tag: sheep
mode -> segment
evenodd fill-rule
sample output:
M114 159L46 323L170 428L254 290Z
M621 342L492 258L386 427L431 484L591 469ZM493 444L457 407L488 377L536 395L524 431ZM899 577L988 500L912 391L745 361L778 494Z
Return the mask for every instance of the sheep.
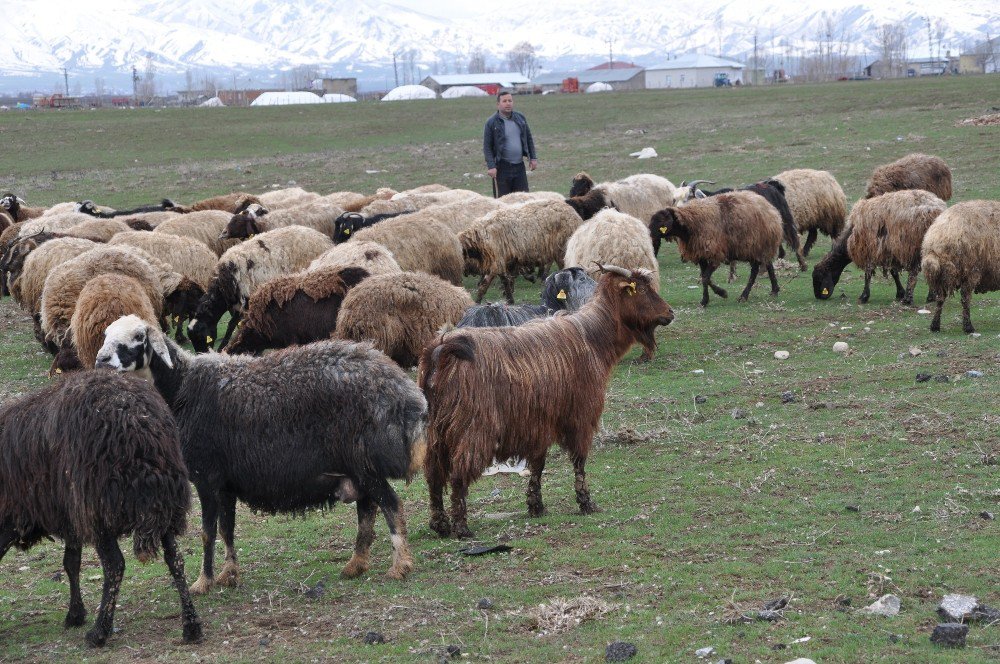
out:
M587 173L581 172L574 177L567 203L573 206L583 219L587 220L605 207L613 207L647 223L656 212L674 203L675 186L668 179L652 174L636 174L615 182L596 184Z
M864 271L866 282L858 302L865 303L869 300L871 277L877 267L890 270L897 287L896 298L906 305L912 304L914 290L920 270L920 246L927 229L947 207L946 203L930 192L915 189L887 193L877 197L857 200L850 213L846 229L836 241L830 253L815 265L812 275L814 294L817 299L827 299L831 296L844 268L852 261ZM899 273L902 269L910 272L906 288L900 283Z
M353 192L337 192L321 197L322 199L335 205L341 208L346 212L355 212L377 200L388 200L398 192L390 188L379 188L373 195L365 195Z
M188 206L174 204L170 209L183 214L202 211L215 210L236 214L246 209L250 204L262 204L260 199L255 195L243 192L233 192L233 193L212 197L198 201Z
M434 205L442 205L456 203L471 203L487 197L477 192L464 189L451 189L446 191L438 192L412 193L398 193L388 200L395 203L404 202L411 202L418 210Z
M14 194L7 192L0 199L0 208L8 213L12 217L15 222L19 222L40 217L45 212L46 208L38 207L27 207L22 199Z
M188 326L188 333L192 344L198 352L207 352L221 317L228 309L236 313L220 345L224 346L231 336L234 325L253 292L262 283L275 277L303 270L317 257L334 245L329 237L315 230L299 226L289 226L264 233L230 249L219 258L211 283Z
M335 338L359 341L372 341L376 347L404 368L416 366L422 348L431 341L439 329L446 324L455 325L473 301L463 288L451 285L439 278L428 274L404 272L370 277L351 289L344 298L337 318Z
M799 232L807 232L807 239L802 248L802 256L807 256L816 240L818 231L828 234L834 241L843 229L847 212L847 199L843 190L832 174L826 171L807 169L794 169L781 172L770 179L779 181L785 188L784 192L787 203Z
M153 232L188 237L201 241L218 256L239 243L239 239L221 239L220 236L224 231L232 218L232 215L223 211L212 210L179 215L174 218L165 220L154 227Z
M13 259L8 266L10 270L9 283L12 296L25 311L31 314L39 314L41 310L41 301L46 279L54 268L86 252L99 246L99 244L83 238L57 238L41 243L37 237L27 237L11 248L14 253Z
M83 368L92 368L96 361L97 353L103 344L105 329L120 317L133 314L155 326L158 322L156 311L139 281L123 274L108 273L96 276L88 281L80 291L70 323L70 333L79 363Z
M348 291L370 275L367 271L358 267L327 267L275 278L263 283L251 296L236 331L224 351L231 354L247 353L256 355L269 348L281 348L296 344L300 345L330 337L334 330L342 301Z
M181 457L177 428L165 403L151 386L135 378L102 371L82 373L50 384L26 396L8 401L0 410L0 560L12 545L24 551L46 537L58 537L65 542L63 564L70 586L69 608L64 623L66 627L83 626L87 616L80 589L81 546L94 544L104 572L102 597L96 620L85 640L92 646L103 646L113 631L113 619L126 566L117 539L132 534L135 557L144 563L152 559L160 546L180 600L184 642L196 642L202 638L202 628L185 583L183 558L175 539L184 532L190 493L187 470Z
M577 311L592 298L596 288L596 283L582 267L575 266L566 268L552 274L545 280L541 297L541 304L553 311L565 310L571 312Z
M363 229L354 234L352 242L372 241L381 244L389 250L403 271L422 272L435 275L455 285L461 285L463 272L462 247L457 236L440 223L432 221L428 221L419 227L409 224L404 216L386 220L374 226Z
M259 206L251 206L232 217L219 237L221 239L240 239L251 238L258 234L293 225L309 227L334 239L335 222L344 212L342 208L327 200L321 198L314 201L297 206L278 210L271 212Z
M535 191L533 192L512 192L500 197L499 199L491 199L487 198L486 200L495 200L500 203L509 205L513 205L532 201L547 200L563 200L566 198L557 192L549 191Z
M148 365L154 383L172 410L179 427L183 455L202 506L203 566L192 592L205 594L214 584L230 585L240 578L234 536L236 500L242 500L254 509L269 512L296 512L356 500L359 526L354 554L341 573L344 577L354 578L367 571L376 513L380 508L389 526L394 554L388 577L404 579L414 567L406 539L406 523L402 506L388 479L411 479L421 466L425 450L426 402L417 386L395 365L369 345L328 340L281 350L258 358L220 354L193 356L168 339L155 327L131 315L109 326L96 366L126 371ZM213 567L217 523L221 528L226 550L225 566L216 578Z
M454 233L458 234L472 226L477 220L494 211L508 207L501 199L481 197L473 200L434 205L412 213L406 218L412 223L423 224L425 219L430 219L441 223ZM563 201L561 197L555 200Z
M125 223L134 230L153 230L166 221L182 218L180 213L172 211L166 210L163 211L139 213L118 217L119 220Z
M80 237L92 240L96 242L106 242L118 233L127 232L132 230L127 224L119 220L113 219L92 219L92 220L79 223L74 225L62 232L67 236Z
M131 246L140 249L169 266L175 271L189 278L203 289L207 290L217 263L218 258L204 243L189 237L164 233L153 233L141 231L130 231L116 234L108 242L108 246Z
M159 204L143 206L127 210L120 210L103 207L96 205L92 200L85 200L76 204L75 210L98 218L102 218L106 219L136 215L143 213L165 211L177 206L171 199L164 198Z
M336 244L340 244L346 242L350 239L352 234L362 229L376 224L387 219L394 218L405 214L408 215L413 213L405 212L397 212L373 215L366 217L357 212L343 212L334 222L334 228L333 239Z
M290 187L292 188L278 189L263 193L258 196L259 203L270 210L274 210L291 207L309 202L321 197L316 192L309 192L299 187Z
M28 220L18 228L18 236L23 237L44 231L51 232L65 232L81 223L93 221L93 217L77 212L64 212L59 214L45 215Z
M596 263L610 263L630 269L642 268L650 271L653 276L653 288L659 293L659 278L658 265L653 252L649 230L640 220L628 214L607 208L580 226L566 244L565 257L563 264L567 267L580 266L593 276L597 271Z
M529 515L542 516L541 479L549 446L555 442L566 450L574 466L576 499L584 515L598 511L586 483L585 466L593 436L599 423L611 370L637 340L645 346L655 345L655 327L673 321L672 308L657 295L649 272L607 266L592 300L579 311L507 328L464 328L445 333L422 350L417 380L427 399L429 409L427 457L424 466L430 497L430 527L441 536L471 537L466 514L467 487L496 459L526 458L531 474L527 496ZM451 519L444 513L443 490L447 482L451 489Z
M6 211L0 208L0 233L16 223L12 215L11 215Z
M543 200L501 208L482 217L459 235L466 273L481 275L475 298L476 302L480 302L495 278L500 276L504 297L508 303L513 304L513 280L520 272L538 267L544 269L554 262L561 266L567 243L583 222L578 214L562 201Z
M455 326L456 328L471 327L497 327L516 326L538 318L544 318L552 313L545 305L512 305L496 302L486 304L474 305L468 308Z
M311 271L325 267L359 267L364 269L371 275L398 273L402 271L392 254L387 248L377 242L361 241L355 241L336 245L323 253L311 262L307 270Z
M873 198L889 192L910 189L919 189L927 191L948 202L952 195L952 176L949 168L941 157L912 153L901 158L894 162L877 167L873 172L867 184L865 198Z
M940 321L945 300L957 289L961 292L963 331L970 334L975 331L970 319L971 294L1000 290L1000 201L974 200L959 203L944 211L927 230L921 246L921 267L929 286L935 297L936 307L930 329L933 333L940 331Z
M411 199L395 200L378 200L374 201L356 212L366 218L378 215L399 214L403 214L416 211L418 209L415 203Z
M656 214L650 222L650 231L666 240L677 240L682 261L698 262L703 290L701 306L708 306L710 287L719 297L727 298L727 292L712 282L712 274L721 264L736 261L747 261L752 265L749 280L738 301L743 302L747 300L762 264L766 267L774 296L780 291L772 265L783 236L781 217L774 207L759 195L746 191L737 191L692 201L681 207L669 207Z
M441 184L433 183L418 186L410 189L399 192L395 195L403 196L407 196L415 194L438 193L451 191L451 188Z

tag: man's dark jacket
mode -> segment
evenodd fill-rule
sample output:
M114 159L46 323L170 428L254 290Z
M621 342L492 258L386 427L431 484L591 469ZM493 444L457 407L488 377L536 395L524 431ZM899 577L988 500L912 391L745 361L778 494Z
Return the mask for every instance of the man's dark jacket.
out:
M488 169L496 168L503 152L506 136L502 116L498 111L489 118L484 128L483 152ZM516 122L520 130L522 149L522 157L527 155L530 160L537 160L532 136L525 117L516 111L512 111L512 120Z

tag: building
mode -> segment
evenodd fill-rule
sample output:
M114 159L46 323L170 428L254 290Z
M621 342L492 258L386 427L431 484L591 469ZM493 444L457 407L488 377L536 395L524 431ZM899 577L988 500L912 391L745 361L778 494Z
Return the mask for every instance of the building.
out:
M528 85L530 82L528 78L517 72L495 72L493 73L461 74L433 75L425 77L419 84L431 89L439 94L449 88L459 86L478 86L493 95L500 88L514 89Z
M615 69L630 69L641 68L637 65L629 62L617 61L611 60L613 61L605 62L596 66L589 68L588 71L593 71Z
M686 54L656 66L646 67L646 89L714 87L717 76L724 74L731 84L744 84L743 73L745 65L735 61L703 54Z
M634 90L642 90L646 88L645 71L642 67L618 68L609 69L606 65L603 69L590 69L579 71L555 72L538 75L532 80L533 86L540 87L543 91L554 90L561 90L565 79L577 79L580 91L584 89L591 84L601 82L611 85L615 91Z
M959 74L974 74L997 73L1000 69L1000 36L981 42L968 51L959 55Z
M357 79L352 77L348 78L326 78L318 79L312 82L312 89L316 91L320 91L324 94L342 94L356 97L358 93L357 88Z

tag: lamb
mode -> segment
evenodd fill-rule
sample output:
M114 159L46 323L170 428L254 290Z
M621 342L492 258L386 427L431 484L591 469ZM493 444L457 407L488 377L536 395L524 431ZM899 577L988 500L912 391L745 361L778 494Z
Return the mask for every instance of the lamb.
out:
M392 253L378 242L356 241L347 243L338 244L329 249L312 261L307 269L311 271L325 267L361 267L371 275L390 274L402 272Z
M328 340L282 350L257 358L219 354L194 356L164 337L156 327L129 315L110 326L96 365L126 371L146 366L178 423L183 455L202 505L203 566L192 592L205 593L215 584L229 585L238 581L239 573L234 536L236 500L241 500L254 509L271 513L294 512L357 500L358 532L354 554L341 573L344 577L355 578L367 570L376 514L380 508L389 526L394 556L388 577L405 579L413 565L406 538L406 524L402 506L388 479L410 479L419 470L425 451L426 401L412 379L370 345ZM218 578L214 573L214 553L217 523L221 528L226 550L225 564Z
M874 170L866 188L866 198L872 198L889 192L910 189L919 189L928 191L946 202L952 195L952 174L944 160L939 157L917 153L911 153L892 163L881 165Z
M201 211L216 210L236 214L244 210L251 204L263 204L257 196L243 192L233 192L233 193L212 197L198 201L188 206L174 205L169 209L184 214Z
M828 234L834 241L843 229L847 212L847 200L842 188L830 172L808 169L795 169L782 172L772 177L785 187L785 198L799 232L807 232L807 239L802 248L802 256L807 256L816 240L818 231Z
M544 515L540 481L549 447L554 441L566 450L574 466L576 499L584 515L598 511L587 486L585 467L593 436L599 423L611 370L637 340L645 346L654 345L655 326L669 324L674 318L671 308L656 294L649 272L606 266L593 300L577 312L506 328L462 328L442 335L422 351L417 379L429 405L428 452L424 467L430 495L430 527L442 536L471 537L466 514L467 489L496 458L525 457L531 473L526 497L530 516ZM451 519L444 513L443 492L446 482L451 487Z
M921 247L921 267L936 301L936 308L930 328L932 332L940 332L940 321L945 300L956 290L961 291L963 329L968 335L975 331L970 319L971 294L1000 290L1000 201L977 200L958 203L942 213L926 232Z
M458 286L462 283L462 248L457 236L440 223L432 221L428 221L419 227L410 224L404 216L386 220L376 225L357 232L352 242L370 241L382 244L390 251L402 270L413 272L422 272L435 275Z
M141 283L132 277L116 273L100 274L87 281L80 292L70 323L70 334L79 364L84 368L94 367L99 349L103 346L105 329L120 317L133 314L154 326L158 325L156 310L144 291Z
M293 207L270 212L258 205L251 206L232 217L219 237L221 239L245 239L268 231L295 225L311 228L324 234L333 239L336 220L344 213L342 208L327 200L321 198L314 201Z
M647 223L657 211L674 204L675 187L668 179L652 174L636 174L615 182L607 182L595 185L593 180L587 173L581 172L574 177L567 203L574 207L583 220L587 220L605 207L613 207Z
M480 302L495 278L500 276L505 300L512 305L514 278L521 272L539 267L543 269L555 261L561 269L567 242L583 222L570 205L560 201L543 200L499 209L484 216L459 235L467 274L478 274L482 276L478 286L475 299Z
M270 210L275 210L300 205L314 200L320 198L320 195L314 192L309 192L299 187L290 187L292 188L278 189L263 193L258 196L259 203Z
M456 328L473 327L500 327L515 326L550 315L551 311L545 305L512 305L497 302L475 305L468 308L455 326Z
M103 646L113 630L113 619L126 566L117 539L132 534L135 557L144 563L152 559L160 546L180 599L184 642L200 641L203 631L186 586L182 557L175 538L183 533L190 500L188 474L181 457L177 428L169 410L153 388L139 379L103 372L85 372L51 384L29 395L8 401L0 410L0 560L12 545L24 551L48 536L65 540L63 564L70 586L70 600L65 627L83 626L87 613L81 596L80 575L82 545L95 545L104 573L102 598L95 623L85 638L91 646Z
M782 240L782 222L778 211L761 196L747 191L737 191L692 201L685 206L667 208L653 216L649 230L666 240L677 240L682 261L697 262L700 268L703 291L701 306L707 306L709 301L708 288L723 298L728 296L727 292L712 282L712 274L721 264L736 261L747 261L752 265L749 280L738 301L746 301L762 264L766 267L774 296L780 291L772 264Z
M193 346L199 352L207 351L215 335L218 322L228 309L240 315L256 287L269 279L305 269L311 261L333 246L329 237L312 229L299 226L289 226L264 233L230 249L220 257L211 283L188 326L188 333ZM228 342L238 317L234 317L220 346Z
M930 192L914 189L887 193L874 198L863 199L856 202L849 216L847 228L836 241L831 252L813 267L813 293L817 299L829 299L846 265L852 261L865 272L865 284L859 300L863 304L869 300L871 277L877 267L890 270L897 287L896 298L906 305L912 304L914 290L920 270L920 248L924 235L933 222L947 207L946 203ZM909 276L906 288L899 281L900 270L908 270Z
M441 327L456 324L472 301L467 291L428 274L404 272L370 277L351 289L343 299L336 325L336 338L360 341L372 341L376 347L404 368L415 366L425 345L430 342Z
M658 265L653 252L649 229L638 219L633 216L607 208L579 227L569 240L566 246L564 265L568 267L578 266L583 268L591 275L598 271L597 263L609 263L630 269L646 269L653 275L653 289L659 293L659 278Z
M565 310L572 313L578 310L592 298L596 288L596 283L582 267L574 266L555 272L545 280L541 297L541 304L553 311Z
M257 355L266 349L299 345L329 338L334 331L342 301L348 291L370 275L367 271L358 267L327 267L272 279L263 283L252 295L234 335L224 350L231 354L247 353Z
M224 239L220 238L233 216L223 211L210 210L181 215L163 221L154 227L153 232L193 238L203 243L218 256L239 243L239 239Z

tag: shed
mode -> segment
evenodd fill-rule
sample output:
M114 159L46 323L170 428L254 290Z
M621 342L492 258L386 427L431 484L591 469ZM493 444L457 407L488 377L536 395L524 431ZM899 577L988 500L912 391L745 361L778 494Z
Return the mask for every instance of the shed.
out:
M744 83L743 78L744 65L735 61L703 54L687 54L646 69L646 89L714 87L717 74L725 74L732 84Z
M540 75L535 77L532 82L536 86L541 87L543 91L548 90L560 90L564 79L575 77L578 81L581 89L585 89L587 85L599 82L610 84L615 91L629 90L640 90L645 89L645 70L637 67L632 68L621 68L592 70L553 72Z
M487 89L497 89L502 88L511 89L529 84L529 79L518 72L495 72L491 73L436 75L427 76L421 81L421 85L440 93L449 88L459 86L477 86Z

